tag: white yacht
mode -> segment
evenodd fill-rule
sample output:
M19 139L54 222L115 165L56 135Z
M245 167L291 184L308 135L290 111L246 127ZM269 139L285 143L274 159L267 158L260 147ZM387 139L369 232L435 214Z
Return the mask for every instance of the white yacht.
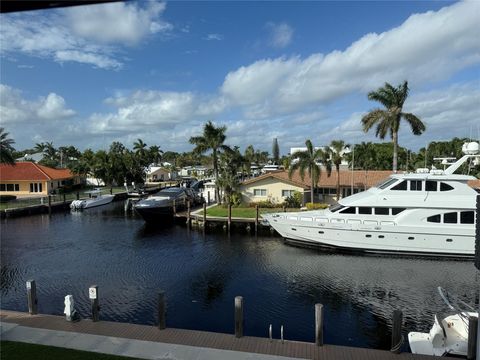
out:
M476 180L474 176L454 174L461 166L471 159L477 163L480 159L478 142L465 143L462 149L465 155L445 170L436 170L420 169L413 173L392 175L383 182L368 190L342 199L328 209L290 213L275 213L261 216L288 242L297 242L350 251L410 254L437 256L470 257L474 255L475 215L477 191L467 184L469 180Z
M84 193L89 194L90 198L86 199L78 200L74 200L70 205L71 210L78 210L90 208L108 204L113 201L115 195L107 194L102 194L100 189L95 189Z

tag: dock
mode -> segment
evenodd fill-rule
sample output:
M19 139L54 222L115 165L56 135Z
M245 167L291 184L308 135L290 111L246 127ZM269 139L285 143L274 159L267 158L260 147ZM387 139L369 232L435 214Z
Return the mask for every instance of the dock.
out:
M2 340L22 341L22 333L26 342L79 349L79 344L83 343L81 350L93 351L155 359L167 358L186 359L258 359L278 359L282 357L294 359L351 360L355 359L364 360L396 360L405 359L412 360L433 359L433 357L408 353L395 354L385 350L380 350L332 345L317 346L313 343L295 341L253 337L246 336L239 338L232 334L228 334L171 328L161 330L154 326L104 321L94 322L86 318L78 322L67 322L63 316L39 314L31 316L27 313L4 310L0 310ZM79 341L83 337L85 341ZM134 353L128 351L133 349Z

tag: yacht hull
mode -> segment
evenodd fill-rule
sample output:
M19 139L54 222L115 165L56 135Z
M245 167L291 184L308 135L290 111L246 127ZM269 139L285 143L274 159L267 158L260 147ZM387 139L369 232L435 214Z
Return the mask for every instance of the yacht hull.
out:
M318 247L341 251L375 253L392 253L410 255L456 257L461 258L474 256L474 234L470 235L468 231L451 233L435 232L430 228L398 226L369 226L361 224L357 225L349 224L336 225L329 223L316 224L312 222L308 225L298 221L279 220L272 217L266 217L269 223L288 243Z
M135 207L136 212L148 223L154 224L157 223L161 223L167 221L173 221L173 206L162 206L158 207L142 207L144 208Z

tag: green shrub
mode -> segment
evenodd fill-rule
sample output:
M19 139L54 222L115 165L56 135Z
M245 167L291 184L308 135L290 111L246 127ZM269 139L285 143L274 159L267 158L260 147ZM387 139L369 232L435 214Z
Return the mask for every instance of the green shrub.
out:
M230 202L232 206L237 207L241 205L242 201L242 197L241 193L237 192L235 192L231 194L230 198Z
M324 203L310 203L310 202L306 204L306 206L308 210L312 210L323 209L328 208L329 205Z
M295 191L294 193L286 198L283 204L283 207L290 208L300 208L302 203L302 199L303 197L301 192Z
M264 200L266 201L253 202L249 203L249 207L255 207L257 204L259 208L275 208L279 206L270 200Z

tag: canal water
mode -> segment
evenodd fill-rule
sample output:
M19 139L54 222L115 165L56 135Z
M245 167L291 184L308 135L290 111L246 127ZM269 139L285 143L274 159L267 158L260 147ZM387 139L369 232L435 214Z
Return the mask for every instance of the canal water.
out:
M325 310L325 343L387 349L390 345L391 316L394 309L403 310L406 331L427 331L432 323L434 313L447 311L436 291L437 286L442 286L472 305L477 301L478 288L477 273L472 261L455 261L377 256L363 256L328 253L286 245L280 237L248 235L244 232L227 236L222 230L207 234L178 225L161 228L148 228L140 217L125 211L122 202L74 213L62 213L1 220L1 308L10 310L27 311L25 280L36 279L40 313L63 315L64 295L72 294L82 317L89 317L88 286L95 284L99 286L101 319L154 325L158 289L165 290L167 298L167 326L172 327L230 333L234 330L234 296L244 296L246 335L267 337L269 324L273 324L273 336L278 338L283 324L286 339L314 341L314 303L323 303Z

